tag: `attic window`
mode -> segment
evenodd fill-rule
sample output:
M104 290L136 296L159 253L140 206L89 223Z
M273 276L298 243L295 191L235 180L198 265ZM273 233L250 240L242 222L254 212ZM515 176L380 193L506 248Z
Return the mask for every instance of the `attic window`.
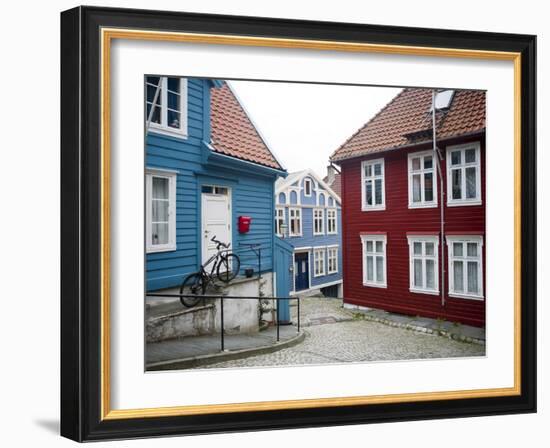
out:
M455 91L453 90L443 90L445 91L437 92L435 96L435 102L434 100L436 110L447 109L449 108L451 103L454 96Z
M304 181L304 195L308 197L311 196L312 192L311 191L311 180L308 178L307 177Z

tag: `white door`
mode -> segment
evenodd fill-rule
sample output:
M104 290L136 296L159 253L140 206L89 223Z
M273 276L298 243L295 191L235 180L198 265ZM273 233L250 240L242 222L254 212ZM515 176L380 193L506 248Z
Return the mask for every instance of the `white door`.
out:
M216 253L216 244L210 240L215 236L218 241L225 243L232 243L230 192L228 188L222 187L209 187L205 190L212 192L204 193L205 188L203 186L201 215L202 228L202 263L204 264L212 255Z

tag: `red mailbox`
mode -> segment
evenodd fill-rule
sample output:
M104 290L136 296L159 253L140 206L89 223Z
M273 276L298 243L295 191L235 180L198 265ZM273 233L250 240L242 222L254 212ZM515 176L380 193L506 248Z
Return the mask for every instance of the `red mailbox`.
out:
M251 217L247 216L239 216L238 219L238 229L240 233L248 233L250 229L251 219Z

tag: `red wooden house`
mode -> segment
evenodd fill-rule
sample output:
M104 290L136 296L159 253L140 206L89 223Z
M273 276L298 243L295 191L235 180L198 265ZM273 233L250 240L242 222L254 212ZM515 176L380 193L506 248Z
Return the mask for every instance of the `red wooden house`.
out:
M479 326L485 324L485 124L485 91L447 91L436 94L436 152L433 147L432 89L404 89L376 115L336 150L330 160L341 166L342 232L345 303L406 314L438 318Z

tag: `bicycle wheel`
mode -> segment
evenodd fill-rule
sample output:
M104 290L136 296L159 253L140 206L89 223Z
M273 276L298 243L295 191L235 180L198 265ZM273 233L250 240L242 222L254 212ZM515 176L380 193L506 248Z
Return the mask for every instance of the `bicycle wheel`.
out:
M183 306L188 307L192 307L196 305L200 300L200 295L204 293L204 284L203 277L199 272L190 274L185 278L180 287L180 294L185 294L188 296L180 296L180 300Z
M217 268L217 276L222 282L228 283L237 276L240 268L240 260L238 256L234 254L230 253L221 256Z

